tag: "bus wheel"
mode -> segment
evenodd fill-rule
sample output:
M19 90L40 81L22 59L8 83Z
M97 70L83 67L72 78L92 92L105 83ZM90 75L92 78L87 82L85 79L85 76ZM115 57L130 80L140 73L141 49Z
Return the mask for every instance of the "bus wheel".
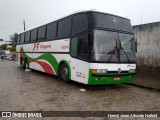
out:
M26 65L25 60L22 59L21 64L21 66L24 70L26 67Z
M26 66L25 64L27 70L28 68L29 70L29 62L27 58L26 57L25 61Z
M60 78L65 82L69 82L69 72L68 68L66 64L62 64L60 72Z

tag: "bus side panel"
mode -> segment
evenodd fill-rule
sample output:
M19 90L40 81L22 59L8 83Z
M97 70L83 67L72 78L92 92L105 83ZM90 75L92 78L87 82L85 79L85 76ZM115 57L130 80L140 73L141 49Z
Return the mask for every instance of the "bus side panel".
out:
M29 67L33 69L48 73L52 74L57 75L58 66L58 62L56 57L53 55L60 54L63 56L63 54L69 54L69 39L64 39L62 40L58 40L42 42L31 43L29 44L17 45L16 49L18 56L18 63L20 63L21 56L22 57L27 58L27 59L29 63Z
M74 62L75 60L76 63L74 67L72 67L76 69L72 69L72 80L82 83L87 84L88 82L89 69L88 65L89 66L88 62L87 62L80 60L72 58L72 62Z
M58 63L62 62L60 61L65 61L69 64L66 65L70 65L68 67L70 68L71 74L71 80L82 83L87 84L88 82L88 77L89 73L88 68L88 63L81 60L80 60L73 58L68 54L62 54L64 55L60 54L54 54L55 58L57 58Z

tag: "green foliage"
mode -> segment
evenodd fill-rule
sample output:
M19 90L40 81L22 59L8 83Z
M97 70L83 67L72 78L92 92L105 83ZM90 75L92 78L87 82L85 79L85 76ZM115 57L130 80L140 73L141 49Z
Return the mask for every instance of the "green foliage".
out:
M1 50L7 50L7 44L1 44L0 47Z
M18 38L18 34L17 33L13 33L15 34L10 35L10 40L12 41L11 44L14 49L16 46L16 42Z
M15 52L17 50L15 48L11 47L7 48L7 50L9 50L11 52Z
M11 45L12 47L7 49L10 51L11 52L15 52L16 50L16 42L18 38L18 34L17 33L13 33L15 34L10 35Z

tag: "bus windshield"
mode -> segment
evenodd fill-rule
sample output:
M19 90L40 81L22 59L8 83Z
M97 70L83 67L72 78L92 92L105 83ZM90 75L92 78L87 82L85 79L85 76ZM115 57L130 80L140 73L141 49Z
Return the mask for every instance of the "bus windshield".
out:
M96 61L111 62L126 62L130 63L131 62L135 62L134 47L134 39L133 35L121 33L107 31L99 30L94 30L94 43L92 53L92 60Z

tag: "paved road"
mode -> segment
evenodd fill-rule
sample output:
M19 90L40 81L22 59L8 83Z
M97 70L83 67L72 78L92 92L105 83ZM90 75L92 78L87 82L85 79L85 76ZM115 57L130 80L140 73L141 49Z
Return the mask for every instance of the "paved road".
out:
M15 62L11 61L0 61L0 111L56 111L54 110L61 111L160 111L160 92L152 91L145 89L137 87L125 85L117 85L95 86L86 86L78 83L72 82L69 84L60 81L55 77L51 75L41 73L36 71L26 72L19 67ZM86 88L86 92L81 92L78 90L82 88Z

